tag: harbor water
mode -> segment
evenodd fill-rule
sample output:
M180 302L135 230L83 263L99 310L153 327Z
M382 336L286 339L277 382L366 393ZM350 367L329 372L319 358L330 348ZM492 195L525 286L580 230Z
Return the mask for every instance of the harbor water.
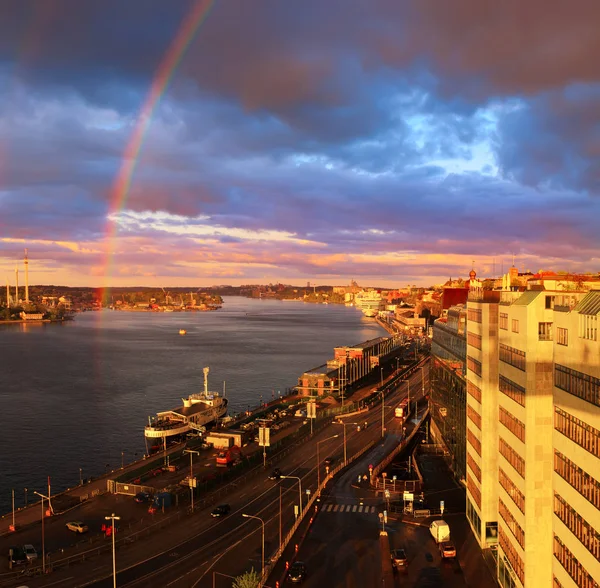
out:
M53 493L79 483L80 475L86 480L139 458L145 453L143 430L149 415L181 405L181 399L204 388L202 368L209 365L209 390L222 392L224 387L229 401L229 414L235 414L285 393L303 372L332 358L334 346L351 345L387 334L373 319L366 319L358 310L337 305L320 305L233 297L225 299L222 309L212 312L151 313L102 310L78 314L71 323L0 326L0 404L3 413L0 457L0 513L11 509L11 492L14 488L17 508L33 498L33 490L44 491L50 475Z

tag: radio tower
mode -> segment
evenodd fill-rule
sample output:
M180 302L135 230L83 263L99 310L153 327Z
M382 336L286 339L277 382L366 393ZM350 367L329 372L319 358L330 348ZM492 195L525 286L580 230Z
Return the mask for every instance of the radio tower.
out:
M25 266L25 303L29 305L28 284L28 251L26 248L25 250L24 264Z

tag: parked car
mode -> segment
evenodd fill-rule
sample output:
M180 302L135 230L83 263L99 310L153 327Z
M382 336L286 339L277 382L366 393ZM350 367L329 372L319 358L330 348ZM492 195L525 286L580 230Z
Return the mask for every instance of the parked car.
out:
M456 558L456 549L454 545L451 541L447 541L440 544L440 551L442 558Z
M66 525L67 529L74 532L82 534L88 531L88 526L82 522L78 521L67 522Z
M401 569L406 569L407 563L407 559L406 554L404 549L396 549L391 551L391 555L392 563L396 569L400 570Z
M23 550L28 561L31 562L37 559L38 555L36 550L33 545L29 544L27 544L23 546Z
M290 567L288 573L288 580L293 583L301 583L305 580L306 576L306 567L304 563L300 561L295 561Z
M282 474L281 470L278 468L274 468L269 476L270 481L271 480L278 480L281 478Z
M216 507L211 513L212 518L213 517L221 517L227 515L231 510L231 508L229 504L221 504Z
M147 492L140 492L135 495L134 500L137 503L145 503L149 502L152 498L151 494Z
M10 547L8 553L8 560L9 568L11 569L14 567L26 564L28 560L24 550L20 547Z

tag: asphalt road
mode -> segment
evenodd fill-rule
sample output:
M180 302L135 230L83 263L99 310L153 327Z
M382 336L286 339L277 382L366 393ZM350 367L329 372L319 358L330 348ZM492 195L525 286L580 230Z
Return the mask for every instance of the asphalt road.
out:
M213 573L217 573L216 579L226 580L226 576L236 576L253 567L260 570L261 563L262 524L259 520L241 517L243 513L259 517L265 522L265 552L267 559L279 545L280 527L284 535L294 521L293 505L298 503L298 481L291 479L275 482L268 480L266 471L245 483L224 499L232 506L232 512L222 519L213 519L209 514L211 509L184 516L177 523L156 531L144 539L120 548L117 552L118 586L137 586L208 587L213 585ZM320 443L321 476L325 475L323 460L328 456L343 457L343 427L332 424L298 447L278 464L284 475L299 476L302 480L302 491L313 490L317 487L317 460L316 443L337 434L338 438ZM87 564L59 570L44 578L29 578L26 584L32 588L51 585L64 587L87 586L104 587L112 586L110 552L93 558ZM381 440L381 405L376 405L368 414L357 417L357 422L369 421L369 428L359 431L353 426L346 427L348 457L373 440ZM401 390L386 396L386 427L391 430L397 425L393 415L393 408L405 395L405 385ZM364 458L348 472L343 473L338 483L345 483L357 477L359 471L366 474L369 458ZM411 385L419 390L421 373L419 369L411 378ZM391 431L386 442L386 451L399 441ZM378 520L371 512L371 518L365 516L375 527L375 538ZM357 563L357 574L369 567L368 563ZM112 497L106 497L109 510L113 508ZM119 497L124 501L131 505L131 498ZM97 518L105 514L100 508ZM64 521L56 521L57 525L64 525ZM377 557L375 551L367 557ZM121 524L129 524L125 517ZM280 488L281 492L281 518L280 513ZM98 510L97 504L90 509Z

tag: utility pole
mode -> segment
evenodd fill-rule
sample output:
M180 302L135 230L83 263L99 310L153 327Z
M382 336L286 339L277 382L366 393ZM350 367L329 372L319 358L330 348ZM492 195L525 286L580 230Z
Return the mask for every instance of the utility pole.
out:
M190 457L190 472L189 483L191 498L191 508L193 513L194 507L194 494L195 480L193 476L193 454L199 455L199 451L186 449L182 453L189 453Z

